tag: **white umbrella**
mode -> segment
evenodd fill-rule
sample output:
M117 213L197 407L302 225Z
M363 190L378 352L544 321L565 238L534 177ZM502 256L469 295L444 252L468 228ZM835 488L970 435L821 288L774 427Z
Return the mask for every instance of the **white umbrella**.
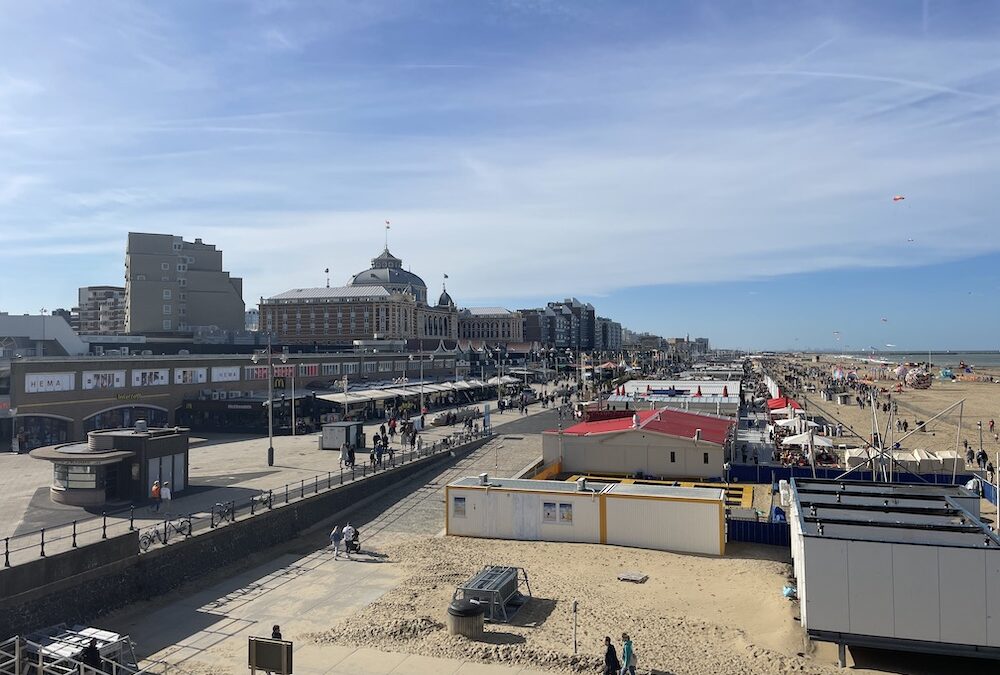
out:
M796 445L809 446L811 441L813 446L824 447L833 447L834 443L828 438L824 436L818 436L807 432L787 437L782 440L782 445Z
M811 420L807 420L803 422L805 426L810 427L819 427L823 426Z

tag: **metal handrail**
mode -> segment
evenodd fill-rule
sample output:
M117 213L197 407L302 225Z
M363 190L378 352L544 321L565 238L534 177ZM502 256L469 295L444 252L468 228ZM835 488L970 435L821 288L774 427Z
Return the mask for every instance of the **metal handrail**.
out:
M319 493L397 466L401 466L422 458L454 450L463 444L491 436L493 430L481 428L478 432L456 431L450 435L418 449L408 450L402 447L395 451L391 460L384 454L381 468L365 462L348 468L340 467L339 473L327 472L326 476L317 473L313 478L285 484L280 488L267 490L242 502L225 502L224 519L213 507L210 519L191 515L181 517L190 521L190 531L220 526L224 521L235 520L245 515L251 515ZM27 560L11 560L11 556L34 550L37 554L32 558L43 558L51 554L54 545L69 541L68 548L78 548L122 533L141 529L147 533L153 528L164 528L165 519L152 526L137 525L135 521L135 504L125 508L104 512L98 516L4 538L2 552L4 568L19 564ZM108 517L128 513L128 521L108 521ZM153 540L146 548L165 543Z
M47 653L49 648L16 635L0 644L0 675L167 675L171 674L184 675L185 671L178 666L165 661L149 659L143 659L141 664L132 665L119 663L102 656L102 668L97 669L71 657L58 657ZM24 658L25 647L31 647L36 653L29 659Z

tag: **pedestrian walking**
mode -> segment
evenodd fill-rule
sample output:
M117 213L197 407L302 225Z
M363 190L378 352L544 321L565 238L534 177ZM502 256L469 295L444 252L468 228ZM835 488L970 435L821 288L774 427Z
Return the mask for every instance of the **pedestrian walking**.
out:
M345 542L349 542L353 540L356 532L355 528L348 522L343 529L343 539ZM350 552L350 548L345 545L345 553L347 558L350 559L351 557Z
M993 419L990 419L988 423L989 427L989 432L992 433L994 432L995 423Z
M989 484L995 484L995 469L993 463L989 461L986 466L986 470Z
M334 556L335 560L339 558L340 547L343 540L343 532L340 525L335 525L330 535L331 545L334 550Z
M279 640L283 640L282 635L280 629L280 625L275 624L272 628L272 639Z
M621 669L621 665L618 658L616 649L610 637L605 637L604 642L605 650L603 675L619 675Z
M160 508L161 494L161 488L160 483L158 480L153 483L151 490L151 499L152 501L151 510L158 512Z
M622 651L622 663L620 675L635 675L636 671L637 659L631 639L627 633L622 633L623 644Z
M160 493L160 497L165 509L165 511L169 512L170 502L172 498L172 494L169 482L164 482L161 487Z
M346 440L345 440L341 447L340 452L340 467L349 467L350 463L350 448Z

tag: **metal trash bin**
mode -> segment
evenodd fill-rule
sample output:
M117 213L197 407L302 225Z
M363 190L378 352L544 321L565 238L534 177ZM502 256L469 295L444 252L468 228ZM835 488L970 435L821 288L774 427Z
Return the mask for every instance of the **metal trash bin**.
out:
M447 610L447 625L449 635L462 635L474 640L481 640L484 635L484 620L485 608L479 603L462 599L457 599L452 601Z

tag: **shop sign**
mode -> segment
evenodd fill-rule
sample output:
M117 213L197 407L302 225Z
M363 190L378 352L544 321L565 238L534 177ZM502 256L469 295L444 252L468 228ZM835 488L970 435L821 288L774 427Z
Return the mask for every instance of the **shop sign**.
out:
M123 401L132 401L141 399L141 394L137 393L121 393L116 395L116 400Z

